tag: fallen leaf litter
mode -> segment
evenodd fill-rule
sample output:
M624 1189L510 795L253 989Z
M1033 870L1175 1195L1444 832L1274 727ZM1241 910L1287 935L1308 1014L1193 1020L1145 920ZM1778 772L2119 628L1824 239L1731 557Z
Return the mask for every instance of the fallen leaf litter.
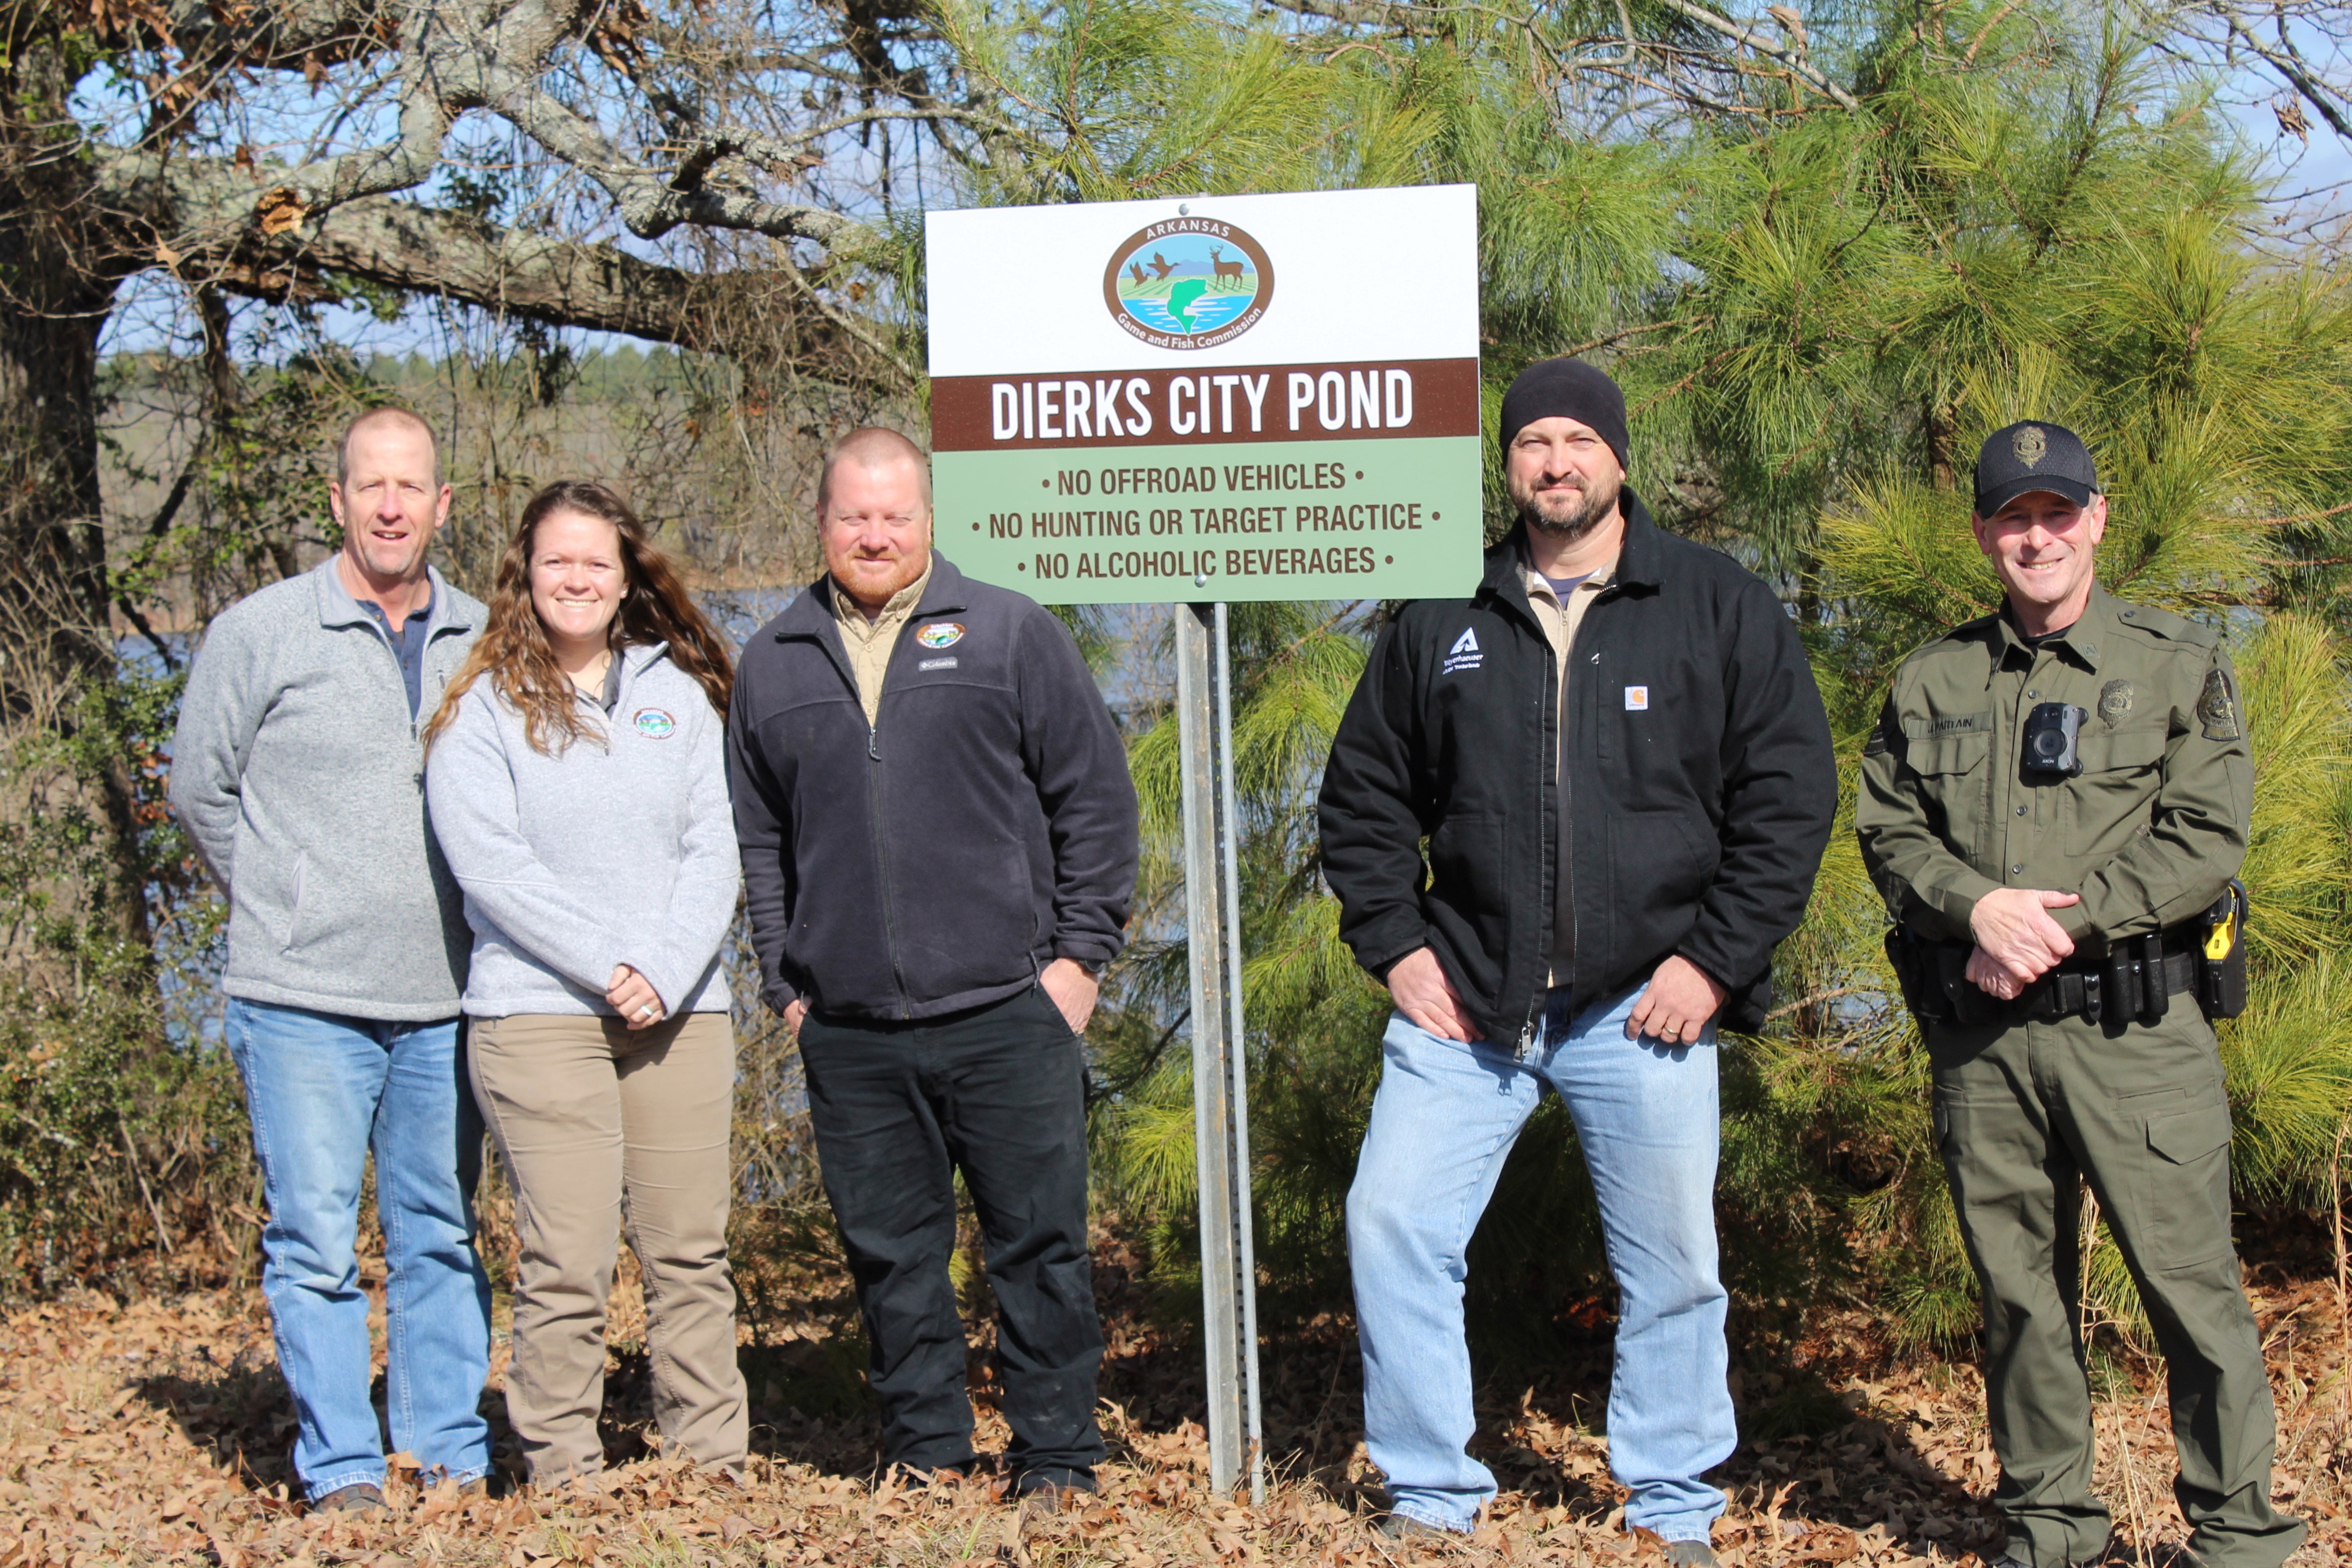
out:
M1657 1542L1622 1531L1622 1491L1607 1477L1605 1441L1586 1425L1605 1393L1605 1333L1587 1363L1482 1412L1477 1450L1506 1488L1481 1530L1458 1542L1386 1542L1368 1529L1380 1498L1363 1456L1345 1325L1322 1321L1266 1361L1265 1420L1275 1478L1264 1507L1251 1508L1210 1492L1190 1349L1131 1322L1113 1322L1103 1413L1113 1456L1098 1496L1056 1515L1014 1510L992 1478L927 1489L874 1478L875 1425L864 1412L826 1420L755 1405L759 1450L741 1488L656 1456L616 1466L603 1489L468 1499L449 1483L421 1485L412 1458L395 1457L388 1516L307 1516L293 1499L287 1457L293 1425L257 1296L223 1291L123 1303L93 1292L0 1319L0 1568L110 1564L416 1564L699 1568L834 1564L925 1568L1010 1563L1037 1568L1269 1563L1371 1568L1408 1561L1524 1565L1658 1562ZM1901 1363L1819 1369L1849 1418L1814 1435L1747 1443L1717 1476L1735 1499L1715 1538L1726 1564L1977 1564L2000 1545L1979 1378L1966 1364ZM2352 1560L2347 1479L2352 1458L2342 1331L2331 1287L2318 1282L2256 1290L2281 1416L2277 1494L2314 1527L2297 1566ZM2099 1407L2102 1489L2151 1563L2167 1562L2186 1535L2170 1501L2171 1456L2160 1379L2144 1366ZM643 1378L619 1357L606 1421L624 1452L653 1446ZM1006 1434L984 1374L976 1373L982 1447L1000 1450ZM1815 1341L1868 1340L1860 1316L1817 1329ZM615 1295L616 1339L642 1308Z

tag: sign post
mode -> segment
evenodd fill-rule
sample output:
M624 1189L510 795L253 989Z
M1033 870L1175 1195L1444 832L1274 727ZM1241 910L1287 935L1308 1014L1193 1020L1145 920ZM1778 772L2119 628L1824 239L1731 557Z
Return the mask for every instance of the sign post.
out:
M1228 601L1468 596L1480 577L1482 530L1475 188L1436 187L940 212L926 217L936 545L968 574L1051 603L1171 603L1174 612L1212 1487L1228 1492L1247 1474L1253 1503L1264 1490L1250 1184Z
M1229 1491L1246 1468L1253 1504L1262 1501L1264 1483L1254 1278L1235 807L1231 746L1231 689L1226 605L1178 605L1175 632L1191 987L1191 1021L1213 1489Z

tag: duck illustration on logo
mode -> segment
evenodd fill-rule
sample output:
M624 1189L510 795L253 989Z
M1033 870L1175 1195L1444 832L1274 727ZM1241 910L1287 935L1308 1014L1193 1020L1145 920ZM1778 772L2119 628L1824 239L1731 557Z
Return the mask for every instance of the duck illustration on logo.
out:
M1103 297L1115 321L1129 333L1153 346L1179 350L1202 350L1235 339L1261 321L1274 292L1274 268L1264 247L1251 236L1228 222L1187 215L1145 226L1119 245L1107 262Z

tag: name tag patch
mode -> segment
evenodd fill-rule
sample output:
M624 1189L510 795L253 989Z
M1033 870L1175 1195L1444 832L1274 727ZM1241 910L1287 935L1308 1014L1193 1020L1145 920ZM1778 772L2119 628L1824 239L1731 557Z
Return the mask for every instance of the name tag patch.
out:
M1646 711L1650 705L1648 688L1644 685L1629 685L1623 689L1624 710L1628 711Z

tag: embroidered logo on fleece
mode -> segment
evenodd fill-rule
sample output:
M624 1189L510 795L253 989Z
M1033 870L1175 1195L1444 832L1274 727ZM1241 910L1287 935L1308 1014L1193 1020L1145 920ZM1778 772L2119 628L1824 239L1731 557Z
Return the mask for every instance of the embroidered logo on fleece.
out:
M937 650L952 647L965 636L967 628L961 623L949 622L935 622L920 627L916 634L917 642L924 648Z
M676 721L669 712L656 708L646 708L636 710L632 720L633 725L641 735L653 740L661 740L669 737L676 730Z

